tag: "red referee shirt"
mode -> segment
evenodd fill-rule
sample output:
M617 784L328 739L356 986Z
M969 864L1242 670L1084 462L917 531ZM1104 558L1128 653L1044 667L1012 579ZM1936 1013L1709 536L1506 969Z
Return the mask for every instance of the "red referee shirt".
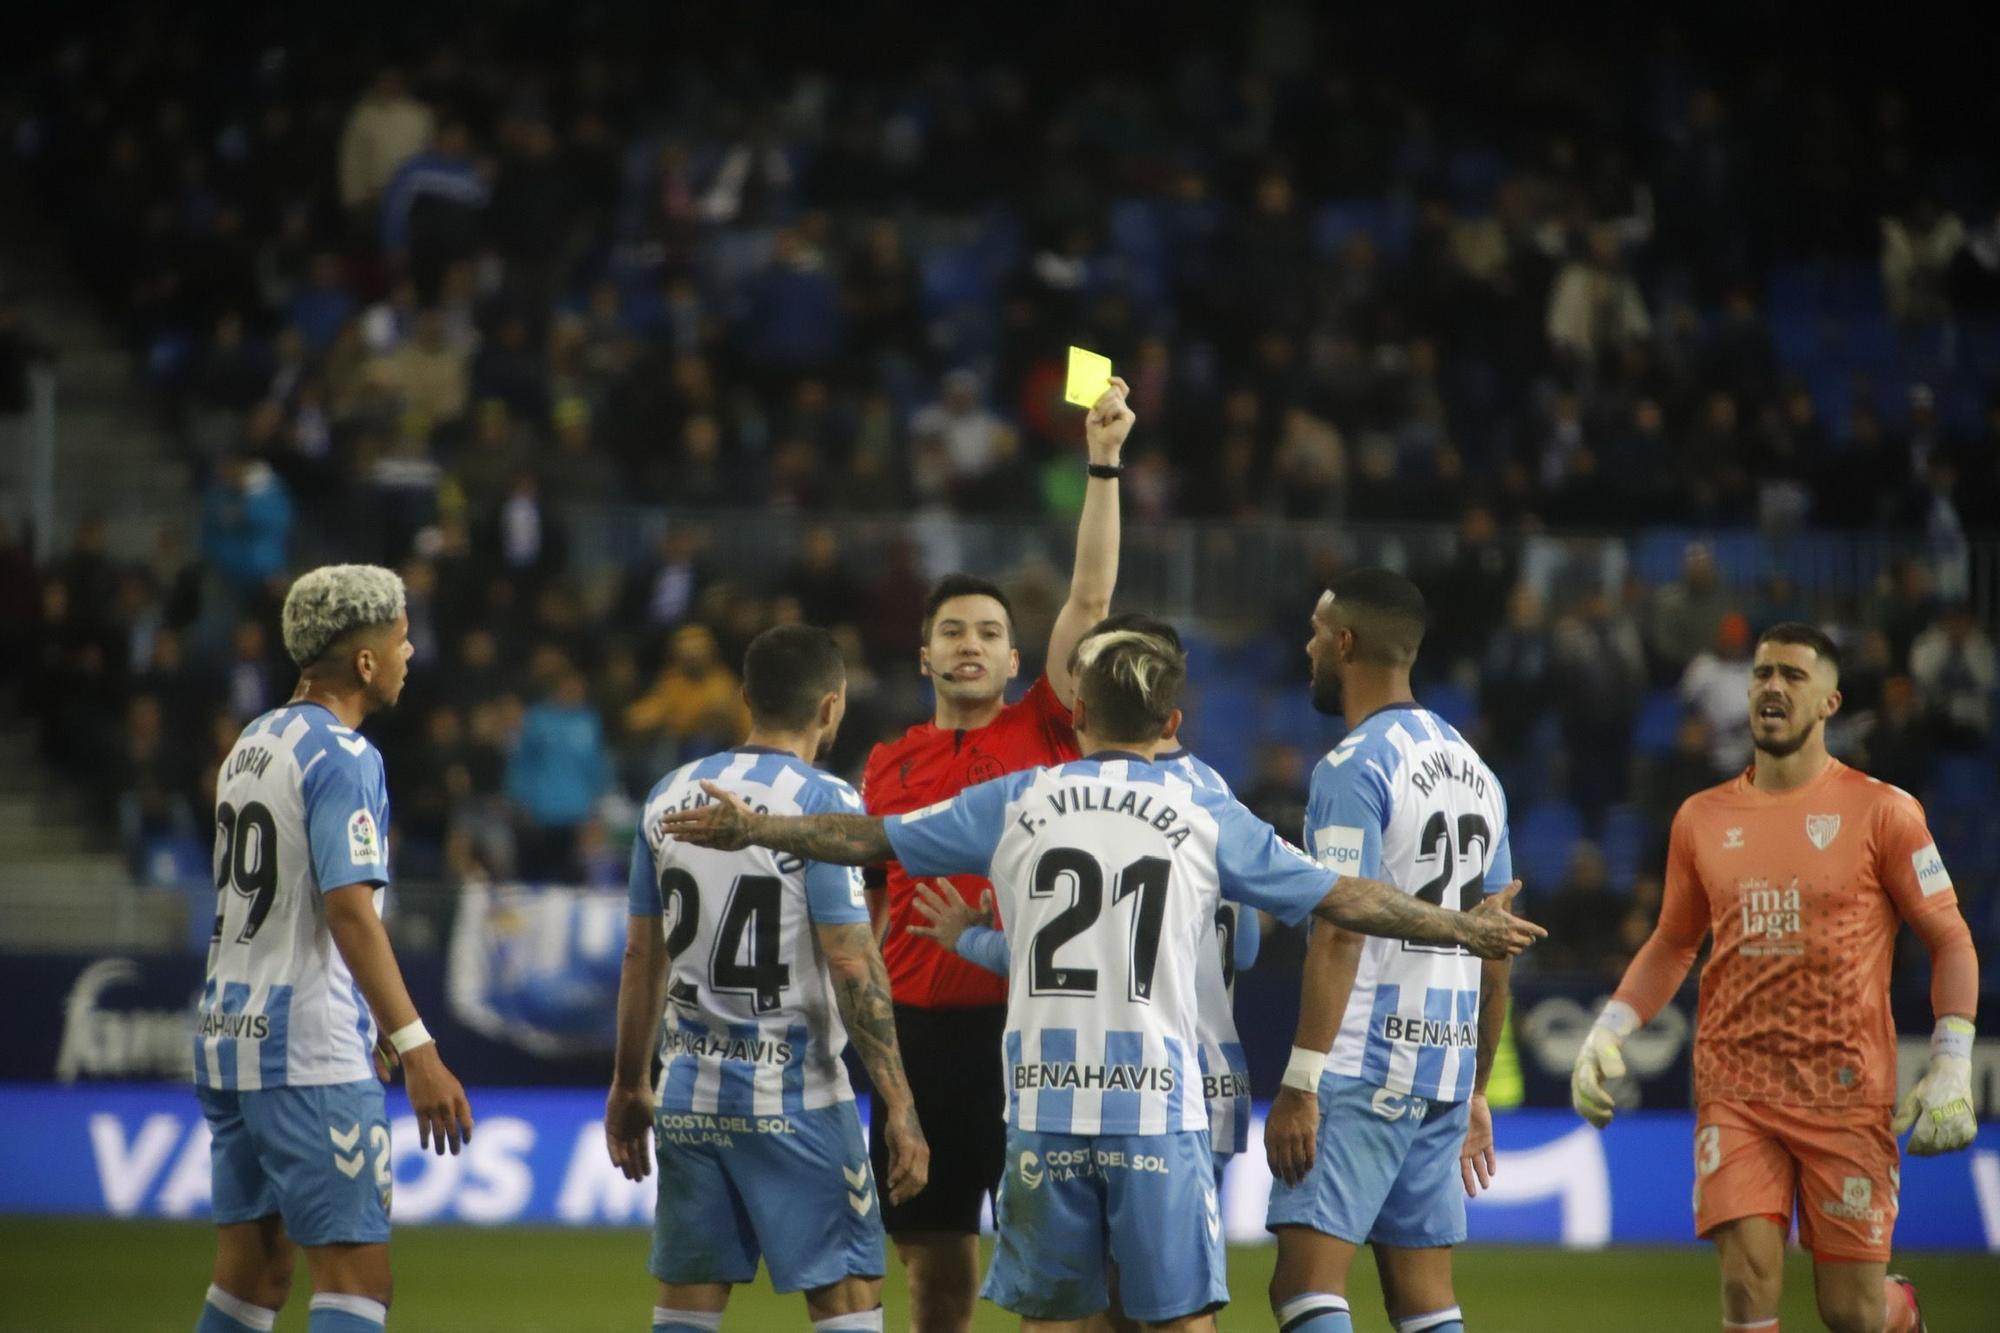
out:
M901 739L875 746L864 769L862 793L867 813L879 816L904 813L948 799L967 788L1011 772L1069 761L1080 757L1069 714L1043 674L1020 700L1006 706L991 724L968 730L942 729L929 720L909 729ZM888 927L882 947L895 1002L925 1008L949 1008L1005 1004L1006 980L969 963L929 939L907 933L914 896L913 882L898 862L887 863ZM990 883L981 877L953 876L948 882L975 907Z

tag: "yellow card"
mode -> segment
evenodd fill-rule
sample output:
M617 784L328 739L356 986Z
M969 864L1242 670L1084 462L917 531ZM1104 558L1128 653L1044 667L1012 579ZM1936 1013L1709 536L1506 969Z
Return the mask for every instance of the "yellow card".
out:
M1071 345L1069 351L1065 397L1067 402L1087 408L1092 407L1109 386L1112 370L1111 360L1100 354Z

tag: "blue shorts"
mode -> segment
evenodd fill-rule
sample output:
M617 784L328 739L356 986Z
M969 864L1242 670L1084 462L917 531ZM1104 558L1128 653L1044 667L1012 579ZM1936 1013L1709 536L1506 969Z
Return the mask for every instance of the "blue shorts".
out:
M776 1292L811 1291L853 1276L880 1277L885 1271L880 1202L855 1104L846 1102L816 1110L765 1116L659 1110L656 1114L659 1178L650 1272L668 1283L745 1283L754 1279L761 1254Z
M1466 1214L1458 1159L1469 1121L1469 1102L1441 1103L1388 1091L1359 1079L1331 1072L1322 1075L1319 1093L1321 1114L1314 1167L1296 1187L1273 1179L1266 1228L1300 1225L1354 1244L1375 1243L1404 1248L1452 1246L1466 1239Z
M237 1224L279 1214L291 1239L303 1247L339 1243L384 1243L390 1238L389 1211L393 1182L389 1131L382 1084L372 1079L340 1084L292 1086L243 1091L195 1088L211 1134L212 1214L216 1224Z
M1118 1263L1120 1302L1127 1316L1143 1322L1161 1322L1222 1307L1228 1299L1220 1207L1207 1133L1081 1136L1010 1129L1007 1136L1007 1169L1002 1178L996 1249L981 1292L985 1298L1028 1319L1063 1320L1083 1318L1108 1309L1107 1260Z

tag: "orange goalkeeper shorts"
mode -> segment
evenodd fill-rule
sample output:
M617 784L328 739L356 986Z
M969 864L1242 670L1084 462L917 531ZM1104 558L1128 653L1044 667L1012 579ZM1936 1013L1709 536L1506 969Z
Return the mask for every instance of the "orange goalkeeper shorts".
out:
M1801 1245L1820 1259L1869 1262L1889 1259L1900 1184L1898 1147L1890 1128L1890 1107L1866 1107L1840 1111L1728 1100L1703 1102L1696 1111L1694 1206L1697 1234L1705 1238L1722 1223L1764 1214L1786 1226L1796 1211Z

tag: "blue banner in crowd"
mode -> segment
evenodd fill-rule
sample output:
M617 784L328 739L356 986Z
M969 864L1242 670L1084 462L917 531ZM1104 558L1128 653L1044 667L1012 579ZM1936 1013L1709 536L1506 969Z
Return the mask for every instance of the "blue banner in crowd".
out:
M0 1084L0 1212L196 1219L206 1216L210 1199L209 1134L186 1086L99 1084L65 1087ZM463 1155L443 1158L422 1152L400 1091L390 1090L397 1223L628 1225L650 1222L654 1186L628 1182L609 1164L601 1137L602 1094L585 1089L472 1091L478 1131ZM1520 1111L1495 1115L1501 1162L1493 1189L1471 1205L1472 1241L1574 1245L1691 1243L1692 1116L1654 1111L1623 1117L1601 1135L1563 1111ZM1988 1125L1971 1151L1940 1158L1904 1160L1898 1248L2000 1251L2000 1127ZM1233 1242L1261 1242L1269 1179L1260 1151L1232 1162L1224 1188L1225 1224ZM1261 1124L1252 1126L1252 1145L1261 1142Z

